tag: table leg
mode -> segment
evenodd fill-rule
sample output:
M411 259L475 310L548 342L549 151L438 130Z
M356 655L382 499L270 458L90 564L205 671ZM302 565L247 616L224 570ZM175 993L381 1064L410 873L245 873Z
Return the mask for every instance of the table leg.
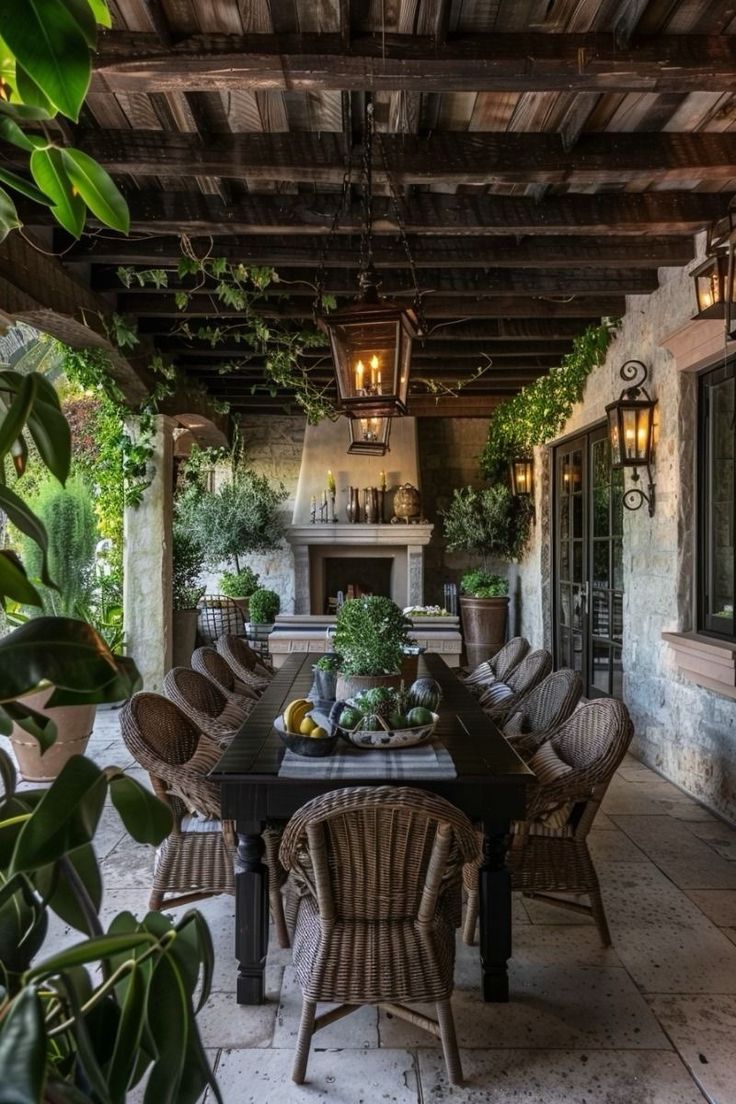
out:
M479 935L483 999L487 1002L507 1002L509 997L507 961L511 955L511 878L505 864L509 827L509 822L484 822L484 837L482 863L479 873Z
M235 865L236 927L236 956L239 962L237 982L237 1003L242 1004L261 1004L264 1000L264 975L268 943L269 924L268 897L268 870L262 861L264 846L260 827L246 825L247 831L241 831L239 826Z

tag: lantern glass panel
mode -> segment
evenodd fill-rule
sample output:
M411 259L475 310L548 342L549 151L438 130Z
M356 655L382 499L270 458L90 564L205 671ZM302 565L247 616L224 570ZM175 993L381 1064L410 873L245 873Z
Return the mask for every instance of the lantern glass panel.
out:
M384 455L388 449L391 422L390 418L369 417L365 418L349 418L350 443L347 452L354 454Z
M722 252L709 258L692 273L695 285L697 308L697 317L703 319L725 319L727 304L730 308L730 318L736 313L735 290L733 284L733 277L729 270L729 254Z
M331 326L336 361L340 370L341 398L348 399L397 394L397 357L400 341L400 327L398 321L383 321L373 322L350 322Z
M622 461L621 448L621 437L618 414L618 404L614 404L607 408L609 442L611 451L611 462L612 466L617 467L621 466Z
M511 467L512 493L515 495L531 495L533 492L533 460L526 458L513 460Z

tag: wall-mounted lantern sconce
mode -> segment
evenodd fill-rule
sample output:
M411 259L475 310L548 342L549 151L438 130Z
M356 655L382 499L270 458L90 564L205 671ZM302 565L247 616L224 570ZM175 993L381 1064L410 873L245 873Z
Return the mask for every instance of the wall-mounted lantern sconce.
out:
M385 455L389 448L389 441L391 425L391 418L372 417L348 418L349 426L350 442L347 452L351 454L376 455Z
M532 457L521 457L513 460L510 465L510 473L512 494L516 496L523 495L533 496L534 490L534 462Z
M697 308L695 320L724 320L726 333L729 339L736 335L736 267L734 260L736 245L736 207L731 207L727 216L710 231L706 248L706 259L690 272L694 282Z
M648 368L640 360L631 360L624 363L620 370L620 378L629 385L623 389L617 401L607 405L606 409L612 468L632 468L632 481L637 485L640 479L638 468L645 466L648 478L647 493L637 486L625 491L623 501L625 507L630 510L639 509L646 501L650 518L655 514L655 486L652 476L654 413L657 401L650 396L644 385L648 376Z

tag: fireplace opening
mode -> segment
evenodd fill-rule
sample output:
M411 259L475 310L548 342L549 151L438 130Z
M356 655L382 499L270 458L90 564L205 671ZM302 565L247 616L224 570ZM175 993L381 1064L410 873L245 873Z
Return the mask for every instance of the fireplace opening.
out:
M341 591L345 599L367 595L380 595L392 597L392 583L393 557L351 557L327 557L323 558L325 604L324 613L334 613L337 607L337 592Z

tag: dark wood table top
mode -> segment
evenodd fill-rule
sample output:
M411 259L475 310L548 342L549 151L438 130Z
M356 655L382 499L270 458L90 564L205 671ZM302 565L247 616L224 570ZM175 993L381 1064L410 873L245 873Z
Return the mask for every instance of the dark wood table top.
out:
M513 750L496 726L438 654L427 653L419 657L419 675L435 678L442 686L443 698L435 733L450 752L458 778L430 784L425 779L417 784L437 791L456 790L458 786L478 784L523 790L534 775ZM212 779L222 784L224 796L231 784L252 784L305 787L304 779L278 777L285 749L272 723L291 699L307 696L312 683L312 666L318 657L311 653L295 653L288 657L211 773ZM334 785L361 785L361 779L351 779L349 783L343 781ZM377 785L376 777L365 779L365 784Z

